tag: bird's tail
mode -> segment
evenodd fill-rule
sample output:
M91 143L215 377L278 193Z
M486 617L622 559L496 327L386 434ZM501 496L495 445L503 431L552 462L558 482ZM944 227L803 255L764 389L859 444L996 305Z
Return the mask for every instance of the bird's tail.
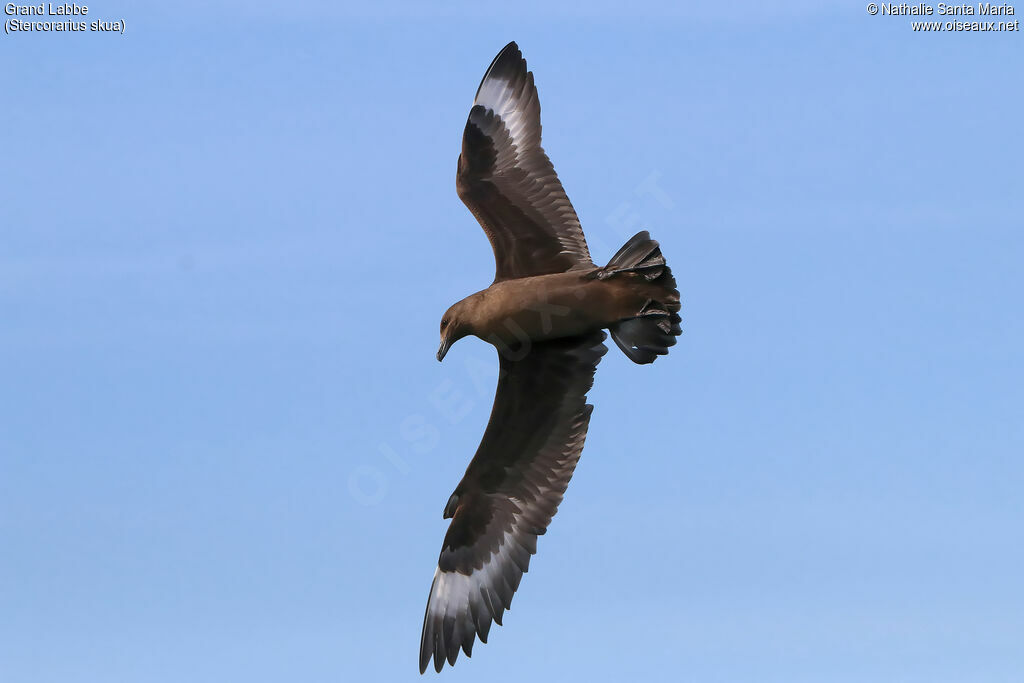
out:
M657 356L667 354L669 348L676 343L676 337L681 333L679 312L680 308L680 299L675 280L660 250L658 242L652 239L647 231L642 231L633 236L612 258L598 276L603 279L621 273L634 273L642 277L653 287L654 295L646 304L637 316L619 321L609 327L612 338L620 349L635 363L644 364L653 362Z

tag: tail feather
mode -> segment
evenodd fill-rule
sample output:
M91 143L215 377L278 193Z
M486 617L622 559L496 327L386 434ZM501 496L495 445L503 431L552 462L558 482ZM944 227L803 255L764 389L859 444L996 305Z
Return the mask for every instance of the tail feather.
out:
M639 364L651 363L660 355L665 355L681 333L680 302L676 282L660 250L658 242L652 239L647 231L642 231L629 240L613 257L605 268L597 276L602 279L621 273L635 273L643 276L649 283L658 287L661 291L656 298L649 300L636 317L621 320L609 327L612 338L620 349L632 360Z
M653 281L662 275L667 268L659 246L658 242L652 239L647 231L641 231L623 245L597 277L602 279L624 272L638 272L643 274L647 280Z

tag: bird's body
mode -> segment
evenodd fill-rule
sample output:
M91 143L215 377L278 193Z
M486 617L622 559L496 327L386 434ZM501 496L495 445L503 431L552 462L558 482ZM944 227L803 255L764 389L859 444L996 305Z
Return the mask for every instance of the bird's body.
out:
M481 82L466 124L456 178L457 192L489 236L496 262L495 283L451 306L441 320L440 361L458 339L473 334L495 345L501 370L491 416L478 450L443 509L443 518L451 519L434 576L423 625L419 664L422 673L433 658L436 671L456 662L460 649L470 656L475 638L485 642L492 622L500 623L536 548L536 541L554 517L582 451L592 409L586 400L598 362L606 352L604 328L630 360L644 365L667 353L680 333L679 296L674 278L656 243L645 230L632 237L603 268L593 264L577 215L540 144L540 105L533 79L515 43L510 43L495 58Z
M620 273L613 277L599 278L604 269L596 268L500 281L464 299L453 307L466 312L470 333L498 346L512 347L527 339L536 342L579 335L609 327L622 320L639 315L647 303L665 295L664 289L636 273Z

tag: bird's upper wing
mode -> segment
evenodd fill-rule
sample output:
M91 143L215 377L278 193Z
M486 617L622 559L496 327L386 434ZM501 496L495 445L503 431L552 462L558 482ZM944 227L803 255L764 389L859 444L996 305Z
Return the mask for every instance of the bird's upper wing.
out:
M606 351L603 330L585 335L535 343L516 361L507 350L501 357L498 386L490 420L477 452L444 510L444 518L452 517L430 591L421 638L420 667L422 674L433 656L435 669L440 672L446 659L454 665L461 647L469 656L476 636L485 642L492 620L500 623L536 547L537 536L543 534L557 510L583 448L592 407L585 402L598 363Z
M565 271L575 267L591 266L592 262L578 217L541 145L540 105L534 81L516 44L512 41L498 54L483 78L466 124L457 174L457 188L459 196L479 221L491 242L496 261L496 281Z

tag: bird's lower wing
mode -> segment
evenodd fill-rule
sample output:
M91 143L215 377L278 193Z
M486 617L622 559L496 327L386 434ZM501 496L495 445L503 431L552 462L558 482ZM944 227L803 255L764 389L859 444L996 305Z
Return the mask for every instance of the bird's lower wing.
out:
M436 671L456 661L460 648L469 656L476 636L485 642L492 621L500 622L536 549L536 537L544 533L557 510L583 448L592 407L585 402L598 362L607 350L603 343L606 333L599 331L584 336L532 343L528 347L501 351L498 386L490 420L477 452L445 509L444 518L453 518L445 538L429 596L421 638L420 669L422 674L433 656Z

